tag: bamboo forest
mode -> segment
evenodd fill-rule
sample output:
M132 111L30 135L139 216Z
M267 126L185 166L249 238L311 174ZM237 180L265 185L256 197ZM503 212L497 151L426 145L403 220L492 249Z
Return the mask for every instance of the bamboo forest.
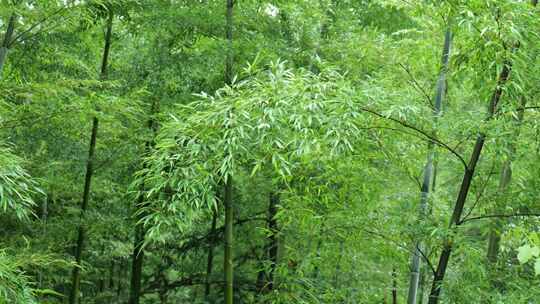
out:
M540 15L537 0L0 0L0 304L260 304L540 304Z

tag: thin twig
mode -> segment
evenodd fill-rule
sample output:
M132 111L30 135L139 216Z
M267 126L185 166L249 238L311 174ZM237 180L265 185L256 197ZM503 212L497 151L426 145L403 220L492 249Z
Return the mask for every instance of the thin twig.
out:
M375 127L360 128L365 130L378 129L387 129L395 131L404 133L420 139L421 140L425 140L424 138L420 138L417 134L406 132L403 130L392 128L380 126L373 126ZM386 158L390 160L394 159L394 157L388 154L384 149L383 145L377 136L375 136L375 140L382 153L384 154ZM410 179L417 184L419 190L422 187L421 183L418 177L414 176L407 170L406 172L405 172Z
M70 109L65 109L55 112L52 113L46 116L39 117L34 119L32 119L32 117L21 119L16 119L3 122L0 122L0 129L12 128L16 128L24 125L25 126L29 125L34 124L40 121L49 119L53 118L58 115L81 110L80 108L74 108ZM14 122L18 122L15 124L9 125L9 123L13 123Z
M470 140L470 139L473 135L474 134L470 134L465 137L467 138L465 138L456 144L453 149L455 150L459 150L457 149L464 143L469 140Z
M414 87L425 97L427 101L433 109L433 104L431 98L427 93L423 87L421 86L420 85L414 77L409 69L403 65L404 64L399 63L399 66L403 69L405 70L412 82Z
M21 32L15 37L12 40L9 45L10 47L16 43L21 41L18 40L21 39L27 34L37 27L42 24L49 21L49 19L56 15L57 15L62 12L69 7L71 3L68 3L68 4L51 13L50 15L46 16L32 25L27 29Z
M426 262L432 271L433 275L434 274L436 273L436 269L433 264L432 264L430 260L425 254L419 247L419 244L417 244L416 249L419 251L423 258Z
M471 208L469 209L467 213L460 222L462 222L466 220L471 214L474 210L478 204L484 192L487 187L487 185L489 182L495 171L494 169L495 165L495 162L493 162L493 163L487 178L483 184L481 190L477 196L475 201Z

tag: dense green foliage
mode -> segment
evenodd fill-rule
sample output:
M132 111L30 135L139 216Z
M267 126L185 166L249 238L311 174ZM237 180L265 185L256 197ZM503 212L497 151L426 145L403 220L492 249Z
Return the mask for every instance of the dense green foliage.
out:
M421 264L418 303L446 303L540 303L540 261L540 127L537 101L540 97L540 10L535 1L477 0L419 1L317 0L234 0L232 19L226 20L227 0L0 0L0 290L0 304L61 303L225 303L224 251L226 202L231 202L234 225L231 262L234 270L234 303L406 303L408 298L412 255L419 252ZM448 69L440 62L446 32L453 34ZM437 88L443 100L441 115L433 110ZM434 170L423 189L425 166ZM420 207L422 190L428 201L425 209ZM74 273L80 273L80 287L76 287ZM89 194L87 207L83 193L86 186ZM440 266L447 251L448 266ZM91 147L92 133L95 137L95 152ZM234 79L226 77L229 67Z

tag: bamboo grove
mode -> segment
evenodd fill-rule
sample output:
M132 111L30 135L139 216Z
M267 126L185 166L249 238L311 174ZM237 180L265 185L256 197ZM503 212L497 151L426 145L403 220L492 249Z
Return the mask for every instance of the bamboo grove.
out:
M540 9L536 0L447 0L443 1L359 0L0 0L0 300L0 304L195 303L408 303L539 303L540 265L540 119Z

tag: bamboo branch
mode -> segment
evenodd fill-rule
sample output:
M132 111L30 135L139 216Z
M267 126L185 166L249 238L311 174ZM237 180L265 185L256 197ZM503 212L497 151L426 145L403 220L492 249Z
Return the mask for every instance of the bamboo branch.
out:
M396 118L389 117L368 108L362 107L361 110L372 114L381 118L389 120L397 123L422 135L431 142L447 150L458 158L465 168L469 168L466 162L460 154L455 150L445 143L433 136L427 133L427 132Z
M523 217L540 217L540 213L518 213L516 214L491 214L479 216L468 218L461 220L458 224L460 225L467 222L475 220L478 220L492 218L502 218Z

